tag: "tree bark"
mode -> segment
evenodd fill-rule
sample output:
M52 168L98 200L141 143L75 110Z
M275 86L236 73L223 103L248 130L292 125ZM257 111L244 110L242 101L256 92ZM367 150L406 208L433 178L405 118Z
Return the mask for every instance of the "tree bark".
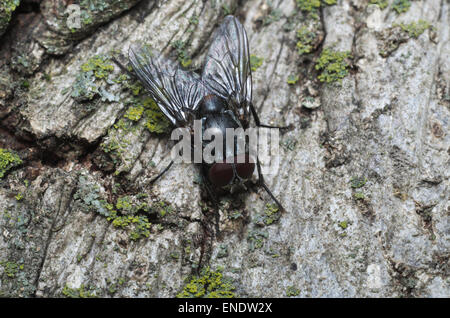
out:
M187 278L196 276L199 266L221 272L234 288L234 295L244 297L399 297L449 297L449 209L450 3L444 0L411 0L404 9L390 1L343 0L322 2L318 9L307 0L125 1L88 1L22 0L2 37L0 51L0 148L21 158L5 165L5 176L0 179L0 295L26 297L94 296L111 297L174 297L183 290ZM267 194L255 185L247 192L221 195L218 219L202 185L196 168L189 164L176 164L153 185L150 181L170 162L170 128L145 92L110 59L113 55L126 65L128 48L134 42L145 43L177 60L194 71L200 69L213 32L227 14L234 14L246 28L253 60L253 101L262 122L275 125L293 125L293 129L280 135L280 164L274 173L264 176L269 187L287 211L279 212ZM80 28L68 26L68 5L79 5L81 16Z

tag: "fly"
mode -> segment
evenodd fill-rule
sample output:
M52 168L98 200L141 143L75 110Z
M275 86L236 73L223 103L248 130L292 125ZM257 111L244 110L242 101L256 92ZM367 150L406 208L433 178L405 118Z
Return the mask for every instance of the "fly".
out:
M137 77L143 84L148 92L168 119L177 127L185 127L192 128L193 120L201 120L203 133L206 129L217 129L225 133L227 128L248 128L251 115L257 127L276 128L286 128L261 124L252 101L252 78L248 40L246 32L242 24L233 16L228 15L215 32L207 54L201 75L194 72L182 69L176 62L159 55L153 55L149 48L131 46L129 50L129 61ZM264 181L258 157L252 158L249 154L248 148L242 149L236 147L231 150L225 149L226 159L220 162L208 163L204 161L200 164L202 177L207 190L212 199L216 203L216 193L221 189L229 189L234 185L241 185L245 187L245 182L250 179L256 168L258 175L258 184L263 187L280 209L284 210L281 204L270 191ZM169 165L151 181L155 182L175 163L171 161Z

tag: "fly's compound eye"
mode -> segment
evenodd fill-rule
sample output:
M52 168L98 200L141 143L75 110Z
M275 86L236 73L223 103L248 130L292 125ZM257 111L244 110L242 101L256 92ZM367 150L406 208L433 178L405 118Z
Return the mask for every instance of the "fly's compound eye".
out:
M214 185L218 187L222 187L229 184L233 179L234 178L234 174L232 165L227 163L215 163L211 168L209 171L208 175L209 179Z
M246 155L239 155L235 157L236 161L235 168L236 166L236 171L239 177L243 179L249 179L253 174L255 168L255 164L254 161L249 155L245 154Z

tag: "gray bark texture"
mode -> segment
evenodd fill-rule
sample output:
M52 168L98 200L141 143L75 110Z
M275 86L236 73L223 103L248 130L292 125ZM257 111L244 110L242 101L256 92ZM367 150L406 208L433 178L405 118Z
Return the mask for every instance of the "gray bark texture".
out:
M450 1L446 0L339 0L335 1L285 0L147 1L129 0L93 1L15 0L1 2L0 17L0 115L0 296L14 297L156 297L233 295L239 297L450 297L449 258ZM170 162L170 127L143 89L110 60L113 55L126 65L130 43L145 43L194 70L200 70L212 33L227 14L234 14L246 28L253 61L253 101L263 123L294 126L280 137L280 164L276 173L265 176L266 183L287 210L281 214L264 190L254 185L248 192L221 195L218 218L193 164L176 164L155 184L149 182ZM71 4L80 8L80 25L70 27L70 12L66 11ZM218 278L220 287L201 283L197 276ZM211 289L201 293L201 285Z

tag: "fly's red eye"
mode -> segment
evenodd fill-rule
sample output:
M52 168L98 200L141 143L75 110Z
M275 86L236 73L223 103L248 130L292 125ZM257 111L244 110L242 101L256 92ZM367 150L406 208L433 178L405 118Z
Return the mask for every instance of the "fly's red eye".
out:
M253 160L246 154L244 155L239 155L235 157L236 159L236 171L240 178L245 179L249 179L252 175L254 171L255 167L255 164ZM240 163L238 162L244 161L245 159L245 163Z
M230 183L232 180L234 176L233 168L231 164L223 163L215 163L211 168L209 171L208 175L209 179L214 185L218 187L222 187Z

